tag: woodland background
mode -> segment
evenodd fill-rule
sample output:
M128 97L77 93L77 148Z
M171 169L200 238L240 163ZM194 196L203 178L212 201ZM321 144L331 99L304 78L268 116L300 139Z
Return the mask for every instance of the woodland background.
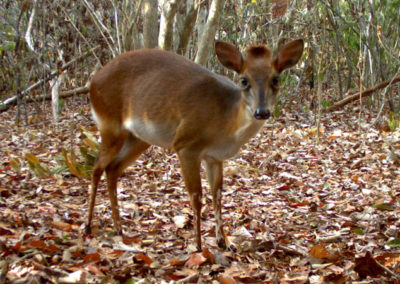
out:
M399 169L400 79L400 1L350 0L270 0L144 0L20 1L0 0L0 7L0 261L0 283L167 283L172 280L181 283L351 283L400 283L400 173ZM172 152L153 147L126 172L119 185L119 196L125 231L129 237L122 240L113 235L108 197L102 184L96 208L97 229L92 238L81 233L86 216L90 172L98 150L97 131L91 118L87 93L91 75L101 66L121 52L145 47L172 50L216 72L236 79L217 62L213 49L214 39L227 41L243 48L251 44L264 43L274 51L290 39L304 38L306 44L301 63L281 76L281 94L272 119L260 133L246 145L238 157L227 162L225 169L224 218L230 237L239 249L233 253L217 250L214 239L212 210L207 204L203 210L203 237L206 246L202 253L193 253L192 213L183 186L176 157ZM204 203L209 204L210 195L205 195Z

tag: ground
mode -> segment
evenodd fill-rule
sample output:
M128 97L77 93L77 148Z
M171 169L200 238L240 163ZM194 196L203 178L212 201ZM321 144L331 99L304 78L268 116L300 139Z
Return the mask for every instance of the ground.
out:
M86 99L67 99L58 126L51 121L50 107L47 103L29 106L29 114L41 109L41 113L28 117L29 126L15 123L16 108L0 114L0 261L4 274L0 279L6 283L171 283L272 283L400 283L400 223L399 219L400 207L399 132L371 125L378 114L364 107L359 124L359 106L350 105L337 112L322 115L320 138L318 142L314 118L311 112L283 109L280 118L269 121L259 134L243 147L238 156L225 162L224 173L223 216L228 237L235 247L234 251L222 251L216 247L214 232L214 216L207 184L203 174L204 191L202 221L203 253L195 252L191 209L184 187L176 155L169 150L152 147L131 167L127 169L118 186L118 194L123 222L124 239L114 234L108 197L103 178L98 191L92 235L85 234L83 228L87 218L89 179L64 172L41 175L28 167L27 161L37 161L51 170L56 168L55 158L63 150L73 149L79 158L79 148L83 139L82 129L97 136Z

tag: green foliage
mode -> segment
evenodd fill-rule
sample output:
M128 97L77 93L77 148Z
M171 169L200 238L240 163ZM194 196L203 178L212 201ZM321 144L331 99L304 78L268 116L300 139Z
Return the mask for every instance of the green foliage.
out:
M280 79L280 84L282 87L287 85L292 86L298 83L298 79L297 77L290 74L289 72L284 72L286 73L281 74Z
M400 120L397 113L390 112L388 116L388 124L389 128L391 131L395 131L399 126L400 124Z
M282 104L281 100L280 102L279 100L275 106L273 113L273 117L275 118L279 118L281 114Z
M31 170L37 177L42 178L47 178L52 175L52 173L50 169L44 164L40 162L38 158L33 154L32 153L29 153L25 154L25 159L27 160L28 164L28 165Z
M82 143L79 148L81 157L77 156L72 149L61 149L61 154L56 157L56 159L58 166L55 170L55 172L60 173L70 173L77 177L90 178L90 175L97 158L99 147L99 145L95 136L84 128L80 128L81 134Z
M396 208L391 204L389 203L383 203L381 204L374 204L373 206L379 210L383 210L392 211Z
M17 158L12 158L9 162L12 169L13 169L19 174L21 170L21 163L19 159Z
M388 246L393 247L400 247L400 238L397 238L388 242Z
M96 161L99 149L99 144L95 136L84 128L80 128L82 143L79 149L80 156L76 155L73 149L69 149L61 148L59 155L55 156L55 160L57 164L56 168L51 169L47 166L39 161L39 159L34 155L30 153L25 155L25 157L32 172L39 178L46 178L55 174L68 175L72 174L73 175L80 178L90 178L91 172ZM19 161L14 159L12 167L16 170L18 169Z
M63 99L59 99L59 103L58 114L61 114L65 104L65 100Z
M332 106L332 102L329 101L325 99L322 99L321 102L321 104L323 108L327 108L331 106Z
M90 132L82 128L81 130L82 136L82 144L80 147L80 151L82 156L85 160L85 164L90 166L93 167L96 161L98 154L99 148L99 144L96 137Z
M352 230L355 234L359 235L363 235L366 233L360 228L353 228Z

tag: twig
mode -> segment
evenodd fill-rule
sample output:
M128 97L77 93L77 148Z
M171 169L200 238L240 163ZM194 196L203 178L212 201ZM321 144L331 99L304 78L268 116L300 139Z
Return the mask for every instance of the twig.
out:
M68 20L69 22L78 34L85 42L89 47L90 45L90 44L87 39L81 32L78 28L74 23L73 21L67 12L61 4L58 4L58 7L61 9ZM94 57L97 59L98 63L102 64L96 53L93 53Z
M115 44L110 32L107 28L102 22L99 18L95 11L94 11L90 5L87 1L88 0L83 0L85 6L88 10L89 13L92 18L94 23L104 39L109 48L112 53L113 57L117 56L113 47ZM104 34L103 30L108 33L108 37ZM111 40L111 44L110 42Z

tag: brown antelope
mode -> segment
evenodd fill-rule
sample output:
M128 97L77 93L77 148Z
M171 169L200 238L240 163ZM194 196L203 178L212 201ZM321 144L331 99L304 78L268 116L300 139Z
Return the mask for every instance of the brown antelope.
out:
M219 247L226 248L227 242L222 223L221 212L221 193L223 182L223 161L235 155L243 144L257 133L269 117L276 101L279 85L279 76L282 71L295 65L299 60L303 52L303 40L295 40L280 48L275 58L264 45L249 47L244 57L236 46L222 42L216 42L215 47L217 56L222 65L239 74L239 86L224 76L218 75L179 55L165 51L153 49L146 49L128 52L116 57L96 73L92 79L90 89L90 99L94 118L100 131L101 143L98 159L93 171L91 189L88 221L86 229L89 234L94 209L97 187L102 174L105 170L114 226L117 233L122 235L122 230L116 191L118 178L122 175L124 169L134 162L151 144L173 149L177 154L181 165L183 177L194 213L194 222L197 248L201 250L201 229L200 224L202 201L202 189L200 173L200 165L203 160L212 194L216 223L216 239Z

